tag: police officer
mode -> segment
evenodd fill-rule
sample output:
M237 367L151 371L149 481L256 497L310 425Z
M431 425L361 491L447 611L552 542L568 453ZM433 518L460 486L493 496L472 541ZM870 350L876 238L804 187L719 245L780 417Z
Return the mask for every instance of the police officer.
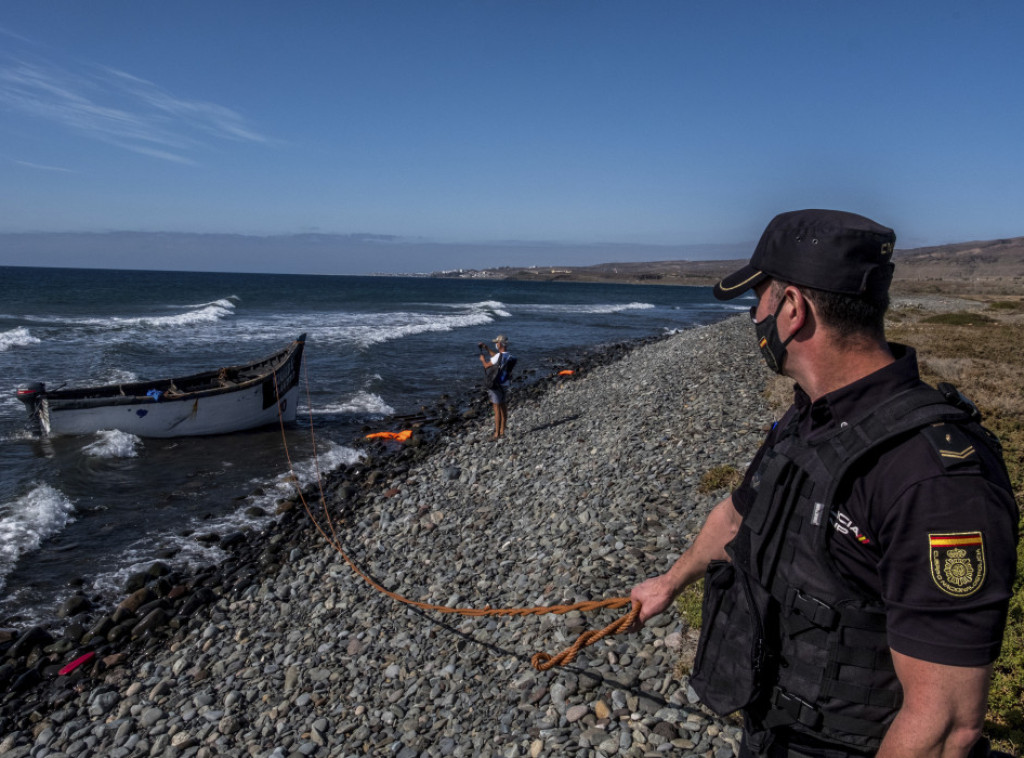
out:
M769 368L796 381L794 403L767 436L737 489L713 509L695 540L667 572L636 585L631 598L642 607L636 627L668 607L685 586L705 576L704 618L691 683L706 704L722 714L741 709L745 720L741 756L836 758L871 755L881 758L984 755L983 725L991 667L999 652L1015 568L1018 513L997 441L980 425L977 410L950 385L931 388L920 380L914 349L885 341L884 320L892 274L893 231L859 215L838 211L808 210L780 214L766 228L748 265L716 284L715 296L725 301L752 290L758 303L750 309L760 350Z

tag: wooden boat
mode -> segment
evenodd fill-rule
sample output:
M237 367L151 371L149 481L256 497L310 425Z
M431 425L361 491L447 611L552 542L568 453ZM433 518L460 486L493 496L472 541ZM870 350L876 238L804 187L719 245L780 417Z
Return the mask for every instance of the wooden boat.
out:
M35 382L18 387L17 397L25 403L30 415L37 420L43 432L53 435L89 434L102 430L119 430L143 437L163 438L222 434L279 423L279 415L287 422L295 421L299 374L306 335L302 334L293 342L271 356L242 365L231 366L189 376L85 388L48 391L43 383Z

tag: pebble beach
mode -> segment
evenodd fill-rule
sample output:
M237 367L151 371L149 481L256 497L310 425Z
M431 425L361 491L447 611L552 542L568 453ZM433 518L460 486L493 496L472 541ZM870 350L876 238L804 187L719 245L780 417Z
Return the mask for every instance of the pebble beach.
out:
M3 632L0 649L0 758L86 756L510 756L735 756L740 734L737 722L715 717L697 702L677 664L694 637L677 611L664 612L639 633L610 636L583 650L572 664L539 672L529 662L535 652L560 652L587 629L601 629L626 611L614 610L508 617L469 617L412 608L370 587L316 528L297 498L270 527L239 534L225 563L185 578L156 563L116 609L65 609L69 627L57 635L40 629ZM493 423L487 404L448 422L433 438L373 453L363 465L323 477L328 526L317 490L304 493L316 518L369 577L404 597L441 606L508 608L547 606L626 596L635 583L670 566L726 491L702 492L701 476L719 466L746 467L772 418L762 392L768 375L757 353L746 315L618 349L575 372L512 390L507 437L492 441ZM62 675L61 666L91 652L90 660Z

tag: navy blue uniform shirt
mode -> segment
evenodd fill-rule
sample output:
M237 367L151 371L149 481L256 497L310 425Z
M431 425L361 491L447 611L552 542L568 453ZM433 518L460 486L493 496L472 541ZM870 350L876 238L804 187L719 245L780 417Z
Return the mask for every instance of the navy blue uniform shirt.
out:
M968 434L961 425L943 425L925 430L867 455L853 466L837 496L831 517L830 553L838 570L855 593L882 599L886 609L889 647L910 657L947 665L983 666L998 657L1016 565L1018 511L1003 465L980 434ZM892 344L896 361L871 375L812 402L798 385L793 405L769 435L733 496L734 507L744 517L755 498L750 479L780 431L796 414L797 433L807 439L826 433L898 392L921 384L914 349Z

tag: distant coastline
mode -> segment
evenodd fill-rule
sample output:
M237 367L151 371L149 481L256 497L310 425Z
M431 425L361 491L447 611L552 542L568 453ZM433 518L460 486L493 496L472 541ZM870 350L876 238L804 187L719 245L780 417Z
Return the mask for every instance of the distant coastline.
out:
M976 241L896 251L894 259L896 264L893 291L902 294L941 293L987 296L1024 296L1024 237L987 241ZM459 278L482 278L516 280L710 286L745 263L746 259L728 260L672 260L645 262L604 263L586 266L569 266L559 265L522 267L506 266L498 268L437 272L432 276Z

